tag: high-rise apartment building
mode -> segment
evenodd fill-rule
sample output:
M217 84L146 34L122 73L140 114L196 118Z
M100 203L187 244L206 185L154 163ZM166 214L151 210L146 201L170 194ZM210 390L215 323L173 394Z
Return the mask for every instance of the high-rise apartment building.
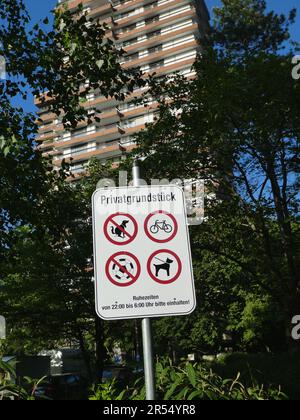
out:
M126 51L122 64L124 68L139 67L146 74L155 73L160 76L177 72L192 78L192 65L201 46L199 41L200 37L208 28L209 16L204 0L60 0L59 5L67 4L68 8L73 11L81 2L90 17L94 17L106 22L110 28L108 35L112 37L117 45ZM96 92L88 94L83 106L92 113L95 109L100 112L101 122L88 125L83 122L78 125L77 129L67 133L60 120L37 100L36 103L39 108L40 126L37 140L44 155L52 157L54 168L60 168L63 159L70 162L70 167L75 180L84 175L86 166L91 157L96 157L104 161L108 160L119 161L122 155L134 147L133 135L145 128L145 124L153 121L157 104L149 99L148 107L140 106L135 104L133 98L142 94L147 88L137 90L123 102L119 103L113 98L109 99L99 96Z

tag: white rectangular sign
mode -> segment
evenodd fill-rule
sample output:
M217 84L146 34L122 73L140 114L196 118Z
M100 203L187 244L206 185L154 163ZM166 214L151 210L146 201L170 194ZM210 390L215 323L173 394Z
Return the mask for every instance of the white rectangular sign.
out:
M181 188L174 185L166 186L152 186L99 189L93 195L94 270L95 274L96 311L101 319L108 320L185 315L189 314L195 309L196 304L192 264L184 194Z

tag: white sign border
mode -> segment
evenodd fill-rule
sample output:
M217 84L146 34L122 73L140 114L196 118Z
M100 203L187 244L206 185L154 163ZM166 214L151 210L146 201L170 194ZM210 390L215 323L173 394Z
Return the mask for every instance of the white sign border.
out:
M96 248L96 228L95 224L96 220L95 215L95 195L102 191L108 192L106 191L110 190L124 190L128 191L128 189L142 189L147 188L151 189L151 185L124 187L104 188L96 189L92 196L92 210L93 232L94 274L94 278L95 304L96 302L95 309L98 317L105 321L130 320L134 319L155 318L169 317L180 316L187 316L193 313L197 306L197 302L194 276L192 260L192 256L190 239L187 215L186 206L186 201L184 192L182 188L176 185L172 184L173 185L159 185L159 187L164 188L170 187L179 189L182 195L183 199L184 216L186 221L186 232L188 240L188 251L193 293L193 306L191 310L187 312L177 313L172 313L141 315L134 316L110 317L108 318L99 313L98 308L99 308L98 301L98 287L96 264L96 255L97 257Z

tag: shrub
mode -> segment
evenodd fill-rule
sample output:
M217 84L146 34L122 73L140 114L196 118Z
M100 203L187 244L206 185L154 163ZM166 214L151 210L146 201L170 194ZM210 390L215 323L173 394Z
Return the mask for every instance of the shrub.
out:
M26 385L28 385L28 390L20 386L15 384L16 378L15 368L9 364L2 361L0 355L0 400L35 400L35 393L38 386L43 382L44 378L36 381L32 380L31 378L25 377Z
M280 388L266 387L255 382L250 386L246 386L241 382L239 373L234 379L224 379L211 370L200 364L196 364L186 363L180 366L173 366L171 361L159 361L156 365L156 388L157 398L163 400L283 400L288 399L286 395L282 393ZM98 386L93 388L93 395L89 398L93 400L100 399L115 399L119 400L123 399L140 400L145 399L145 389L140 380L132 386L124 390L120 394L116 390L116 385L115 381Z

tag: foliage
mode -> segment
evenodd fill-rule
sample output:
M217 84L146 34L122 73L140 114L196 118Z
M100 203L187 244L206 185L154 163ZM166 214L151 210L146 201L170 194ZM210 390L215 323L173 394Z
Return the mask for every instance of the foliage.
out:
M291 24L295 22L296 13L296 9L292 9L287 17L283 14L278 15L273 11L267 11L267 2L264 0L222 0L223 7L218 7L214 9L214 22L211 41L220 47L219 53L228 56L235 60L239 59L243 60L250 56L258 56L262 53L275 54L284 49L286 42L291 39L289 28Z
M13 399L20 400L35 400L35 394L36 390L39 386L43 382L45 378L41 378L40 380L34 380L28 377L24 378L26 382L26 386L24 387L16 384L16 380L15 367L7 363L0 360L0 400L9 400Z
M298 170L300 126L299 113L300 84L291 77L291 59L296 50L292 42L288 52L289 26L294 22L295 10L287 17L266 11L266 2L258 0L223 0L223 7L215 9L215 22L209 38L201 40L206 47L194 67L195 77L188 79L181 76L151 80L150 96L160 104L156 120L137 136L138 147L134 154L144 158L143 167L148 179L206 179L206 219L202 225L190 228L199 309L192 315L193 322L181 321L182 332L186 323L185 349L192 348L216 352L226 345L222 339L223 333L229 329L233 335L232 346L245 350L281 350L290 344L286 332L290 326L292 315L298 312L300 301L298 278L299 266L299 219ZM157 323L166 336L158 338L161 342L172 334L176 335L179 327L168 320L161 320Z
M122 99L126 93L133 91L134 87L144 83L141 78L138 70L123 70L119 62L123 51L116 48L112 41L106 37L108 27L95 19L90 19L80 6L75 13L61 7L54 10L54 23L52 28L47 17L41 24L32 25L23 0L4 0L0 6L0 54L6 62L6 80L0 80L1 117L0 136L3 152L8 153L9 147L22 138L20 126L34 134L36 130L35 118L34 114L24 115L21 108L14 107L11 102L13 98L29 99L29 94L35 95L42 105L46 105L49 110L59 116L66 129L74 128L82 120L91 120L87 110L82 105L82 101L86 101L86 96L91 92L97 92L107 97L112 96ZM99 120L98 113L95 119Z
M240 380L240 374L237 374L236 379L223 379L212 371L200 364L196 364L186 363L180 366L173 366L170 361L165 360L158 362L156 366L157 396L159 400L255 400L283 400L288 398L281 392L280 388L268 387L254 383L249 386L245 386ZM121 394L117 393L115 380L107 385L107 383L93 389L93 394L90 399L96 400L103 399L131 399L135 400L145 398L145 393L144 386L136 382L132 388L124 389Z
M157 367L158 379L158 393L163 396L163 400L192 400L196 399L215 400L263 400L282 399L286 398L279 389L265 389L264 385L259 385L254 383L247 387L240 382L240 374L238 373L235 379L224 379L202 366L201 364L197 365L189 363L180 367L175 367L170 364L159 363Z
M248 387L253 381L266 384L276 388L280 386L284 394L288 395L289 399L295 400L299 400L300 396L300 365L299 352L291 351L293 352L276 354L270 353L262 353L254 354L240 353L224 354L208 365L214 372L223 377L231 377L237 374L235 373L240 371L242 383Z
M289 37L288 28L294 17L294 10L288 18L266 12L265 2L250 0L223 0L224 7L216 10L216 20L206 49L195 67L196 78L190 81L180 77L150 81L151 96L160 103L158 118L139 137L136 155L146 157L143 165L148 178L207 178L207 193L215 192L215 198L206 202L207 217L203 226L190 228L199 309L188 318L154 320L156 351L177 358L181 352L218 352L224 348L223 333L229 330L233 337L230 347L245 350L280 350L287 345L286 333L291 317L299 307L299 290L296 273L300 271L297 247L299 243L297 181L300 84L290 76L291 53L278 54ZM116 338L127 351L132 350L136 331L134 322L102 323L95 317L91 264L92 252L91 211L90 198L100 178L118 179L118 170L94 160L89 167L90 177L75 185L65 184L66 167L58 174L52 174L50 162L43 161L32 140L37 130L35 116L13 106L13 101L30 93L49 92L39 99L57 113L68 130L87 117L81 105L86 94L95 90L106 96L123 97L125 84L129 92L141 83L138 72L122 72L118 63L119 53L105 37L105 27L97 22L87 26L88 18L80 10L75 21L68 11L59 10L55 14L54 27L47 30L37 26L28 32L30 21L22 0L2 0L0 6L0 53L6 58L8 79L0 82L0 207L0 305L9 325L8 350L28 353L70 342L79 344L91 371L94 342L111 346ZM167 377L181 378L190 393L221 395L233 385L197 367L165 368ZM231 395L268 397L255 385L243 388L237 380ZM171 390L161 381L160 395L178 395L182 390ZM94 391L105 398L114 390L107 386ZM191 369L196 371L196 390L190 382ZM142 399L138 383L130 396ZM106 358L98 347L97 360L101 364ZM202 374L217 387L213 388L202 380ZM84 91L77 89L89 79Z
M90 201L91 189L77 188L65 182L68 175L68 168L64 163L60 172L53 172L51 162L43 159L34 142L37 129L36 116L14 105L32 94L37 95L37 100L57 115L66 129L70 130L83 120L91 122L86 110L82 105L88 93L96 91L106 97L112 96L121 99L136 86L144 83L139 77L139 71L129 71L122 69L119 63L122 54L107 37L107 27L96 20L91 21L80 6L75 14L63 8L55 9L53 26L48 18L36 25L32 23L22 0L3 0L0 5L0 54L6 61L6 80L0 80L0 208L0 269L1 275L0 301L1 313L6 316L10 331L7 342L7 350L14 352L36 352L42 349L56 347L67 341L80 345L90 374L95 338L98 348L101 344L102 327L94 311L93 284L91 280L92 237L90 220L91 212ZM103 363L104 357L97 354L98 363ZM95 120L100 119L100 114L94 114Z
M103 384L98 385L94 385L91 390L92 394L89 399L90 400L98 401L101 400L122 400L125 395L127 391L128 390L124 390L120 393L117 391L116 386L116 380L115 377L112 381L103 383Z

